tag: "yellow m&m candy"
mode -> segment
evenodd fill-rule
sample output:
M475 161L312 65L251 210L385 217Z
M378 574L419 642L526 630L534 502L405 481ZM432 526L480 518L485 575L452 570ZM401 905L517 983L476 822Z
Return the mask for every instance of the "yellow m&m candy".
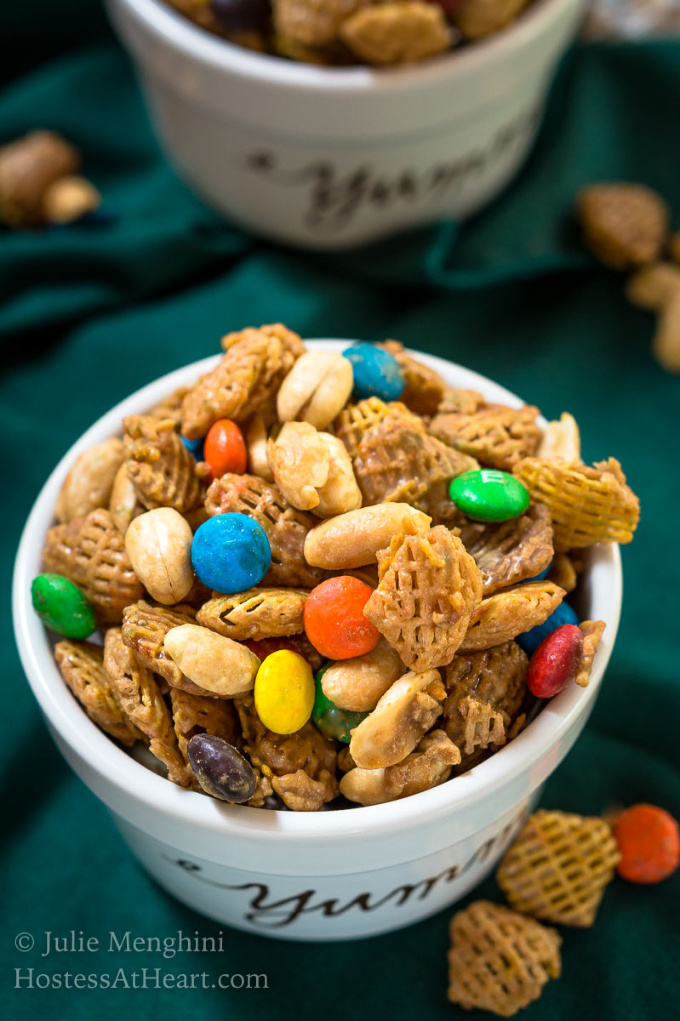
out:
M315 685L311 667L304 658L295 652L283 649L272 653L264 659L256 676L254 690L255 708L262 723L270 730L279 734L290 734L299 730L310 718L315 697Z

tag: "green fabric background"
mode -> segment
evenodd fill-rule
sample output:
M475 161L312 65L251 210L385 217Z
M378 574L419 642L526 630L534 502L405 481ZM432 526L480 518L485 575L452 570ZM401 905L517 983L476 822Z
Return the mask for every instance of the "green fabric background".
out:
M8 579L22 523L49 469L82 431L114 402L161 373L216 350L221 333L247 324L282 320L306 336L397 337L406 344L452 358L497 379L553 416L569 408L581 423L586 459L618 455L642 501L642 520L634 545L623 550L626 589L621 631L595 714L576 748L548 784L542 804L589 814L646 799L680 814L678 631L680 379L663 374L649 356L651 318L625 305L620 280L592 263L578 248L568 213L575 188L596 178L640 179L662 190L680 217L677 128L680 105L680 42L578 49L564 66L539 145L526 169L500 202L461 229L449 224L354 255L313 257L254 241L201 206L172 175L154 142L130 68L111 38L98 5L82 0L63 2L3 5L0 18L0 142L39 125L62 130L83 148L86 168L119 218L106 228L55 233L0 235L0 327L3 361L0 395L3 575ZM105 939L110 929L140 935L215 934L219 928L172 901L137 868L100 805L64 764L49 738L22 674L11 633L7 583L2 590L0 661L4 710L1 778L3 797L0 1013L13 1021L163 1017L260 1019L285 1018L465 1017L445 1001L448 911L410 929L362 944L289 945L225 931L225 956L185 954L168 962L152 955L70 955L46 960L14 949L15 934L82 931ZM608 889L596 926L590 931L563 930L563 979L550 984L529 1016L534 1019L668 1020L678 1017L680 882L680 874L658 888L640 888L617 881ZM14 967L51 971L108 971L161 965L172 972L268 972L268 991L14 990ZM492 879L479 892L500 896Z

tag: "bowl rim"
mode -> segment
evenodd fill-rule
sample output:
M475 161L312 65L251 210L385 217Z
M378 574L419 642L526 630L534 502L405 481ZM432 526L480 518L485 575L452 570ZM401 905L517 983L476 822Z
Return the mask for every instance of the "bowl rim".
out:
M49 725L71 749L112 787L144 809L165 812L189 825L226 835L230 833L266 841L279 840L282 834L289 840L342 838L423 824L427 818L453 812L506 786L556 749L582 715L589 715L617 635L622 597L621 559L618 544L600 544L593 548L592 575L604 576L611 607L606 630L595 657L590 683L585 689L572 685L548 702L530 725L505 747L463 775L422 793L388 803L309 813L265 810L223 803L199 793L179 788L126 753L89 719L62 679L55 662L48 632L31 607L30 583L37 572L45 532L54 521L53 510L61 483L76 457L87 448L119 432L121 419L128 414L140 413L174 390L214 366L221 356L217 354L173 370L134 392L96 420L66 452L45 482L26 521L16 555L12 591L14 633L24 671ZM472 370L424 352L410 352L441 374L455 377L455 385L479 390L492 400L517 407L525 403L509 391ZM339 351L356 341L324 338L304 341L310 347Z
M215 70L227 70L248 79L263 79L279 86L337 92L409 90L416 86L434 84L457 73L463 73L533 43L569 8L581 6L583 0L536 0L510 25L488 37L472 42L469 48L452 51L419 64L393 68L377 68L366 66L334 68L297 62L273 55L259 53L234 44L202 28L161 0L107 0L108 4L124 7L173 49L186 53Z

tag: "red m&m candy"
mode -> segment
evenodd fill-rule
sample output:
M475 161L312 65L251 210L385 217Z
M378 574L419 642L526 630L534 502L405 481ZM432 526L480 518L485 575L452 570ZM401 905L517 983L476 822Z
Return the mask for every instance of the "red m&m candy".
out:
M541 643L532 655L528 668L527 683L531 693L540 698L551 698L565 688L575 677L583 649L583 634L577 625L565 624L551 632Z
M666 879L677 869L680 862L680 829L675 819L666 811L659 807L643 803L629 807L619 816L613 826L613 833L622 857L617 866L618 873L626 880L640 884L654 884Z

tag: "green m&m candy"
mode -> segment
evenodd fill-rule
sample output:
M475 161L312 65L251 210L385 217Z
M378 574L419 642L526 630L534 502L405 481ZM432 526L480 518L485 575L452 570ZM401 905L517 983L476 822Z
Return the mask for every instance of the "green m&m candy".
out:
M509 473L492 469L480 469L466 472L453 479L450 485L449 494L451 499L462 512L471 519L487 522L501 522L515 518L527 510L530 502L529 492L521 482Z
M44 573L36 577L31 585L32 604L37 614L51 631L70 639L84 639L93 633L97 626L93 607L81 590L68 579L58 574Z
M338 740L345 744L350 742L351 732L369 714L365 712L357 712L340 709L323 693L321 682L322 677L328 667L326 667L316 675L316 694L311 716L313 721L324 737Z

